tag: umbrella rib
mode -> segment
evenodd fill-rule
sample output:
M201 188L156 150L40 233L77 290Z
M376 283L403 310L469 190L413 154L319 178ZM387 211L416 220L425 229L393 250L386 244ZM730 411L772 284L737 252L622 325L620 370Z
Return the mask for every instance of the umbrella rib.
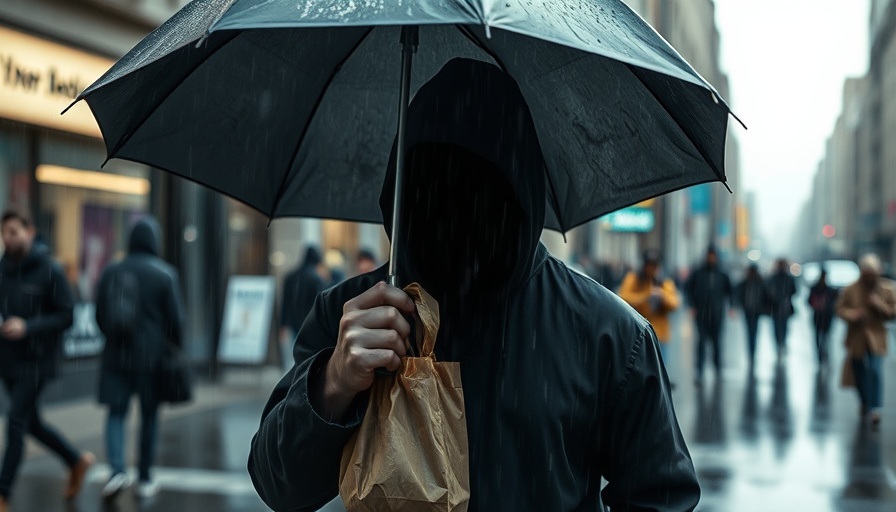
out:
M481 40L465 25L457 24L454 26L468 39L475 45L488 54L496 63L503 72L508 73L502 59L497 54L483 44Z
M175 84L170 87L156 104L155 108L148 109L146 113L134 127L134 128L123 137L119 141L109 154L106 161L115 157L116 153L126 144L129 142L132 137L145 123L152 114L157 110L158 106L165 102L171 95L178 88L203 64L210 58L240 35L243 32L239 32L232 35L224 41L206 57L200 60Z
M277 190L271 210L270 218L274 217L284 193L286 182L290 174L290 171L295 163L300 149L325 95L335 77L339 72L347 60L352 57L359 47L366 39L375 27L370 27L358 40L347 54L333 70L327 79L318 96L298 139L288 164L286 167Z
M699 153L701 157L709 166L720 182L721 182L731 191L727 184L727 180L722 172L718 170L712 160L703 148L699 146L689 132L671 113L666 105L661 98L656 95L653 88L635 71L631 65L625 64L626 68L635 76L650 93L655 100L663 109L675 123L678 128L687 138Z
M560 230L564 237L565 242L566 232L565 223L562 217L562 212L558 211L559 204L559 200L556 193L556 189L547 166L543 166L552 200L552 207L557 218Z

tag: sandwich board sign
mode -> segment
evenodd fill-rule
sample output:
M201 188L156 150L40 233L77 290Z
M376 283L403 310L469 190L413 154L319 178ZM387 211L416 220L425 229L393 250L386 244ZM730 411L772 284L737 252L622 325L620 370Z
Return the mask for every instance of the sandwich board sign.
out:
M246 364L262 364L266 359L270 336L275 293L275 278L271 276L238 276L229 277L218 350L218 360L223 363Z

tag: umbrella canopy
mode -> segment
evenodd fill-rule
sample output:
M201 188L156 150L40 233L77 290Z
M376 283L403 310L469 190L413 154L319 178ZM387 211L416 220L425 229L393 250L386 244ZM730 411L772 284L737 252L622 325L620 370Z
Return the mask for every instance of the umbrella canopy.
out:
M729 109L714 90L646 23L619 0L407 0L400 2L345 0L195 0L148 36L78 98L86 100L102 129L109 157L145 163L206 185L248 204L269 217L307 216L382 223L377 201L396 131L401 67L400 27L419 26L419 43L410 78L411 95L453 57L473 58L497 65L516 80L532 112L547 169L548 196L547 227L564 231L615 209L686 186L714 180L724 181L724 153Z

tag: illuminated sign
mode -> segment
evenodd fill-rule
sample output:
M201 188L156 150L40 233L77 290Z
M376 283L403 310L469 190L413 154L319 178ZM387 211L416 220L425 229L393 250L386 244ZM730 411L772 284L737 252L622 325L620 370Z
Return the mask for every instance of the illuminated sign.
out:
M81 102L68 111L64 116L60 114L80 92L96 80L112 66L112 60L84 52L0 26L0 117L36 125L100 138L101 133L87 105Z
M655 224L653 211L647 208L629 207L611 213L601 218L601 222L604 227L610 231L625 232L649 232L653 229Z

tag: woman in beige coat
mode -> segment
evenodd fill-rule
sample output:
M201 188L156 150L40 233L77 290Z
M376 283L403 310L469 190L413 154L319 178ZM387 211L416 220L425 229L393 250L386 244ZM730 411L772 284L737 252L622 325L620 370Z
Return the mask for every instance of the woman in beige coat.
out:
M881 364L887 350L887 329L885 323L896 318L896 291L880 277L881 271L881 263L875 255L870 254L861 258L859 263L861 275L858 281L844 289L839 298L837 305L837 314L847 322L846 347L855 379L855 384L861 401L863 417L867 412L872 423L877 425L880 421L880 409L882 405L882 381Z

